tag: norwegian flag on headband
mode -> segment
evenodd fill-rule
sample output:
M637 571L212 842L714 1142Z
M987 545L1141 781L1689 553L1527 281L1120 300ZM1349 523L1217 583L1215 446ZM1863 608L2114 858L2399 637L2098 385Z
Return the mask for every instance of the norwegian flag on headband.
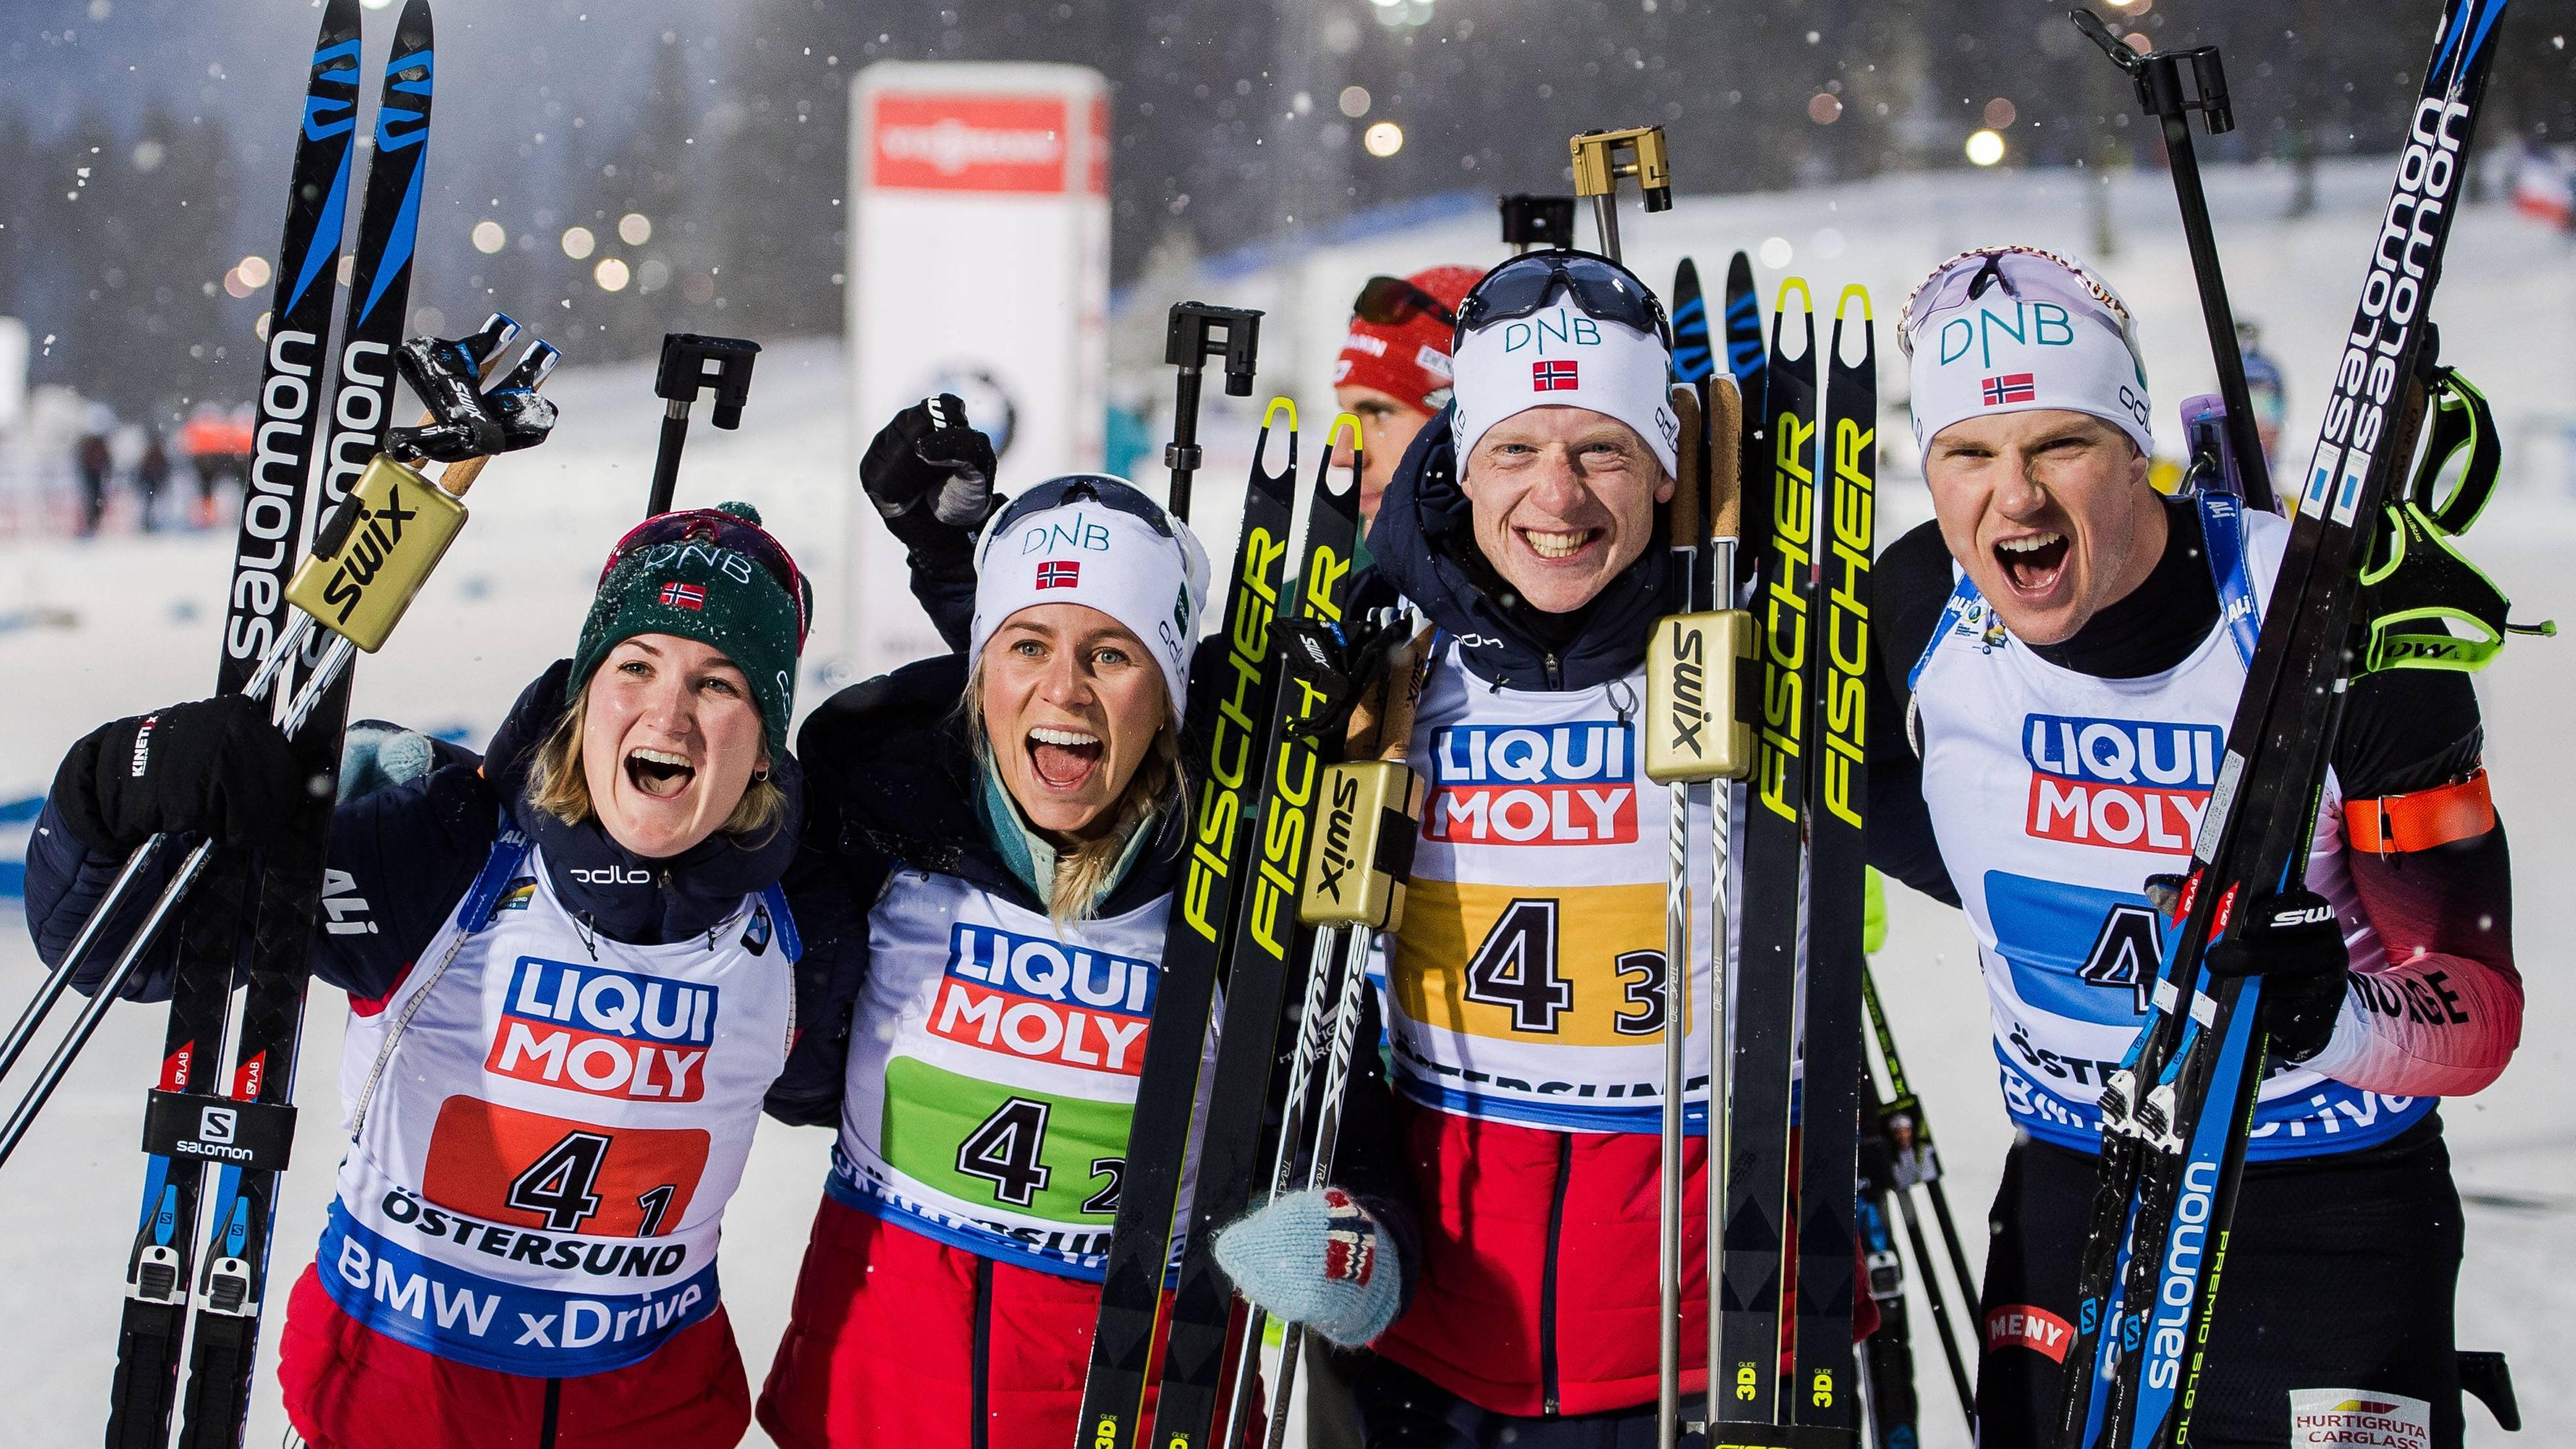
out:
M1064 587L1078 587L1080 562L1072 560L1051 560L1038 563L1034 587L1041 589Z
M1534 391L1569 390L1579 388L1577 362L1569 359L1532 363L1532 386Z
M2035 379L2032 373L2025 372L1987 377L1983 381L1983 404L1988 407L2035 401Z
M706 594L703 585L672 581L663 585L660 594L660 602L664 607L679 608L703 612Z

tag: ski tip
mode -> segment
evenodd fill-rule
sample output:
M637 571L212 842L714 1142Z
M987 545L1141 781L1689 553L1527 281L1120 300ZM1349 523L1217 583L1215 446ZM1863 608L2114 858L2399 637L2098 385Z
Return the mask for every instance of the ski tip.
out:
M1808 281L1801 276L1791 275L1782 278L1777 291L1773 310L1775 323L1789 310L1789 298L1794 291L1799 300L1799 310L1813 313L1813 296Z
M1844 288L1837 300L1834 313L1836 324L1840 324L1854 301L1858 302L1862 322L1874 322L1874 317L1870 295L1864 284L1852 283Z
M1295 474L1297 465L1298 435L1295 404L1291 398L1275 395L1265 410L1255 446L1254 471L1262 477L1274 479ZM1268 463L1268 451L1273 430L1282 411L1286 414L1286 464L1283 470L1273 470Z
M1261 428L1266 432L1274 426L1275 419L1283 410L1287 416L1287 428L1292 434L1297 430L1296 408L1293 400L1283 395L1274 397L1266 407Z
M1741 248L1733 253L1728 270L1730 289L1750 290L1752 285L1752 266L1749 254Z
M1333 418L1324 443L1325 488L1336 495L1355 485L1363 439L1360 421L1352 412L1340 412ZM1330 474L1333 453L1337 446L1342 446L1349 466L1346 470L1347 475L1338 486ZM1346 430L1349 436L1347 446L1339 443Z

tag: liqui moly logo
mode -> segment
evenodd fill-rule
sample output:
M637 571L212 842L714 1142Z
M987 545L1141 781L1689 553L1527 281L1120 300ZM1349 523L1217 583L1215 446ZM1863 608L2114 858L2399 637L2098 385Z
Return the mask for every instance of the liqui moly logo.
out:
M652 978L604 968L521 957L512 969L499 1024L484 1067L495 1074L607 1097L695 1102L705 1096L703 1066L718 1013L718 992L714 987Z
M2034 714L2026 717L2022 733L2025 755L2032 768L2026 820L2027 834L2041 838L2113 848L2179 854L2188 850L2215 785L2224 734L2216 726Z
M1133 1077L1139 1075L1159 972L1151 963L986 926L959 923L953 927L950 955L929 1022L934 1035L984 1049L1093 1071Z
M1639 838L1631 731L1622 721L1604 720L1530 727L1456 726L1436 731L1432 751L1433 788L1422 828L1427 839L1456 843L1504 845L1585 845L1632 842Z

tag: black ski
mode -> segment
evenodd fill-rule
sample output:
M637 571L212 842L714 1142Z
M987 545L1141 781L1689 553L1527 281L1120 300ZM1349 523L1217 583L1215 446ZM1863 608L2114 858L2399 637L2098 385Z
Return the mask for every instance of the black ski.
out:
M337 505L379 449L394 396L393 356L407 319L415 233L425 168L434 74L430 0L405 0L383 77L349 289L351 312L343 335L320 486L322 511ZM293 745L300 761L324 787L312 793L289 843L269 850L262 864L248 963L248 980L231 1084L237 1113L263 1109L276 1119L279 1140L292 1141L292 1102L308 977L352 673L344 668ZM272 1161L250 1161L222 1168L197 1300L181 1443L187 1449L237 1445L244 1434L284 1152Z
M1762 678L1758 763L1748 791L1736 1008L1724 1142L1729 1161L1718 1300L1722 1402L1727 1422L1784 1423L1779 1399L1783 1249L1787 1207L1790 1076L1800 919L1801 816L1807 793L1807 738L1814 712L1811 634L1817 443L1816 339L1811 297L1803 279L1784 280L1773 318L1772 356L1765 372L1771 479L1765 511L1744 515L1745 538L1758 558L1754 615ZM1798 354L1788 354L1791 294L1797 297Z
M1807 678L1816 683L1806 776L1809 839L1793 1364L1790 1422L1842 1429L1858 1428L1851 1332L1854 1294L1857 1131L1864 1061L1862 983L1865 966L1865 728L1875 496L1876 360L1868 294L1852 285L1838 298L1826 367L1825 425L1817 456L1813 516L1812 642ZM1846 326L1856 319L1860 358L1846 360Z
M259 398L258 453L247 482L228 594L216 692L239 693L288 616L283 591L301 542L316 433L328 413L323 399L359 99L361 10L358 0L329 0L318 31L293 159ZM107 1441L112 1449L160 1449L168 1443L205 1167L199 1158L151 1154L138 1231L129 1258ZM159 1086L163 1092L220 1102L227 1088L218 1071L225 1047L241 924L249 908L250 865L239 852L218 849L183 914Z
M1862 1344L1861 1362L1871 1443L1875 1449L1910 1449L1919 1441L1919 1402L1913 1379L1911 1325L1905 1298L1905 1272L1891 1221L1897 1192L1892 1145L1885 1133L1877 1093L1864 1081L1864 1108L1858 1154L1860 1196L1857 1223L1867 1267L1866 1287L1879 1315L1879 1325Z
M1698 384L1717 370L1705 300L1693 260L1685 256L1678 265L1673 285L1671 313L1673 336L1672 371L1674 382Z
M1190 855L1172 905L1160 964L1162 973L1140 1074L1077 1431L1081 1449L1132 1449L1159 1330L1162 1285L1171 1266L1179 1187L1187 1155L1204 1037L1217 989L1220 955L1255 839L1249 817L1258 790L1262 725L1273 710L1270 627L1281 607L1296 479L1296 435L1291 407L1285 469L1268 471L1269 419L1286 405L1275 401L1258 437L1221 627L1228 647L1216 677L1194 678L1183 720L1195 788Z
M1225 989L1216 1057L1203 1093L1206 1105L1189 1228L1165 1348L1165 1365L1148 1443L1159 1449L1191 1449L1211 1442L1236 1294L1212 1253L1216 1229L1245 1210L1264 1155L1263 1129L1278 1053L1278 1030L1292 974L1309 966L1312 931L1300 927L1297 904L1324 759L1305 727L1325 698L1325 682L1315 660L1297 646L1271 650L1273 711L1264 723L1262 760L1270 762L1247 811L1235 919L1219 968ZM1359 478L1355 466L1335 470L1329 434L1309 509L1295 589L1297 618L1339 630L1349 598L1358 523ZM1257 1312L1245 1331L1261 1331Z
M1739 385L1743 419L1739 476L1742 493L1741 515L1749 527L1768 516L1770 475L1767 448L1769 414L1764 387L1765 357L1763 321L1749 258L1741 249L1732 255L1726 279L1724 326L1727 366ZM1749 548L1739 550L1736 582L1739 588L1752 580L1758 552Z
M2201 1330L2214 1303L2266 1042L2257 1024L2258 981L2208 982L2201 966L2207 948L2301 878L2313 840L2314 817L2348 676L2355 670L2362 567L2414 440L2407 398L2429 355L2425 316L2440 269L2504 0L2447 0L2385 217L2400 230L2375 249L2282 562L2194 852L2194 871L2134 1060L2104 1093L2101 1174L2080 1280L2059 1443L2163 1445L2182 1442L2205 1361Z

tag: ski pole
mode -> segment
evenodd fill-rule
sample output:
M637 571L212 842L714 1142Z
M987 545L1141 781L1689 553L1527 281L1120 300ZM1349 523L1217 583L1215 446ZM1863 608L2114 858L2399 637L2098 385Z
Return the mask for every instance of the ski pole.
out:
M1321 807L1304 872L1299 905L1300 922L1319 927L1318 965L1327 942L1338 942L1343 974L1331 1017L1331 1036L1315 1118L1306 1186L1312 1190L1328 1184L1368 980L1367 963L1378 934L1401 929L1410 857L1424 802L1424 785L1404 761L1434 636L1425 628L1390 662L1378 695L1355 712L1348 734L1349 752L1364 758L1327 767L1316 791ZM1284 1449L1289 1402L1304 1341L1304 1325L1285 1322L1279 1372L1270 1394L1267 1449ZM1239 1365L1235 1401L1221 1445L1236 1447L1256 1386ZM1291 1111L1297 1110L1300 1094L1291 1090Z
M646 514L647 518L670 510L693 403L702 389L714 389L713 425L726 431L738 428L760 344L749 340L681 333L665 335L655 382L655 394L666 402Z
M1970 1269L1940 1181L1940 1170L1930 1130L1919 1100L1910 1091L1887 1018L1875 986L1874 975L1865 966L1862 981L1864 1003L1889 1081L1889 1093L1879 1110L1896 1160L1898 1202L1972 1437L1976 1426L1975 1396L1940 1288L1938 1267L1931 1256L1911 1193L1919 1185L1931 1201L1973 1339L1977 1279Z
M86 958L112 913L104 908L92 912L63 956L0 1046L0 1079L5 1077L68 985L79 964ZM129 857L107 892L106 901L119 901L165 845L168 836L157 834L147 838Z
M1193 476L1204 460L1197 433L1203 372L1209 356L1223 356L1224 392L1232 396L1249 396L1252 390L1262 311L1219 306L1193 301L1176 302L1168 313L1166 363L1177 368L1173 435L1163 454L1170 475L1166 504L1177 519L1188 521Z
M2209 133L2218 136L2235 128L2220 52L2215 45L2140 54L2130 48L2093 12L2079 7L2069 11L2069 20L2133 80L2143 109L2159 121L2227 414L2227 426L2249 507L2278 510L2254 420L2241 351L2189 126L2189 114L2198 110ZM2186 63L2192 78L2187 90L2182 77Z
M162 928L203 869L214 848L211 841L198 844L156 902L102 982L4 1126L0 1126L0 1166L5 1164L85 1045ZM101 910L92 919L103 920L108 912Z

